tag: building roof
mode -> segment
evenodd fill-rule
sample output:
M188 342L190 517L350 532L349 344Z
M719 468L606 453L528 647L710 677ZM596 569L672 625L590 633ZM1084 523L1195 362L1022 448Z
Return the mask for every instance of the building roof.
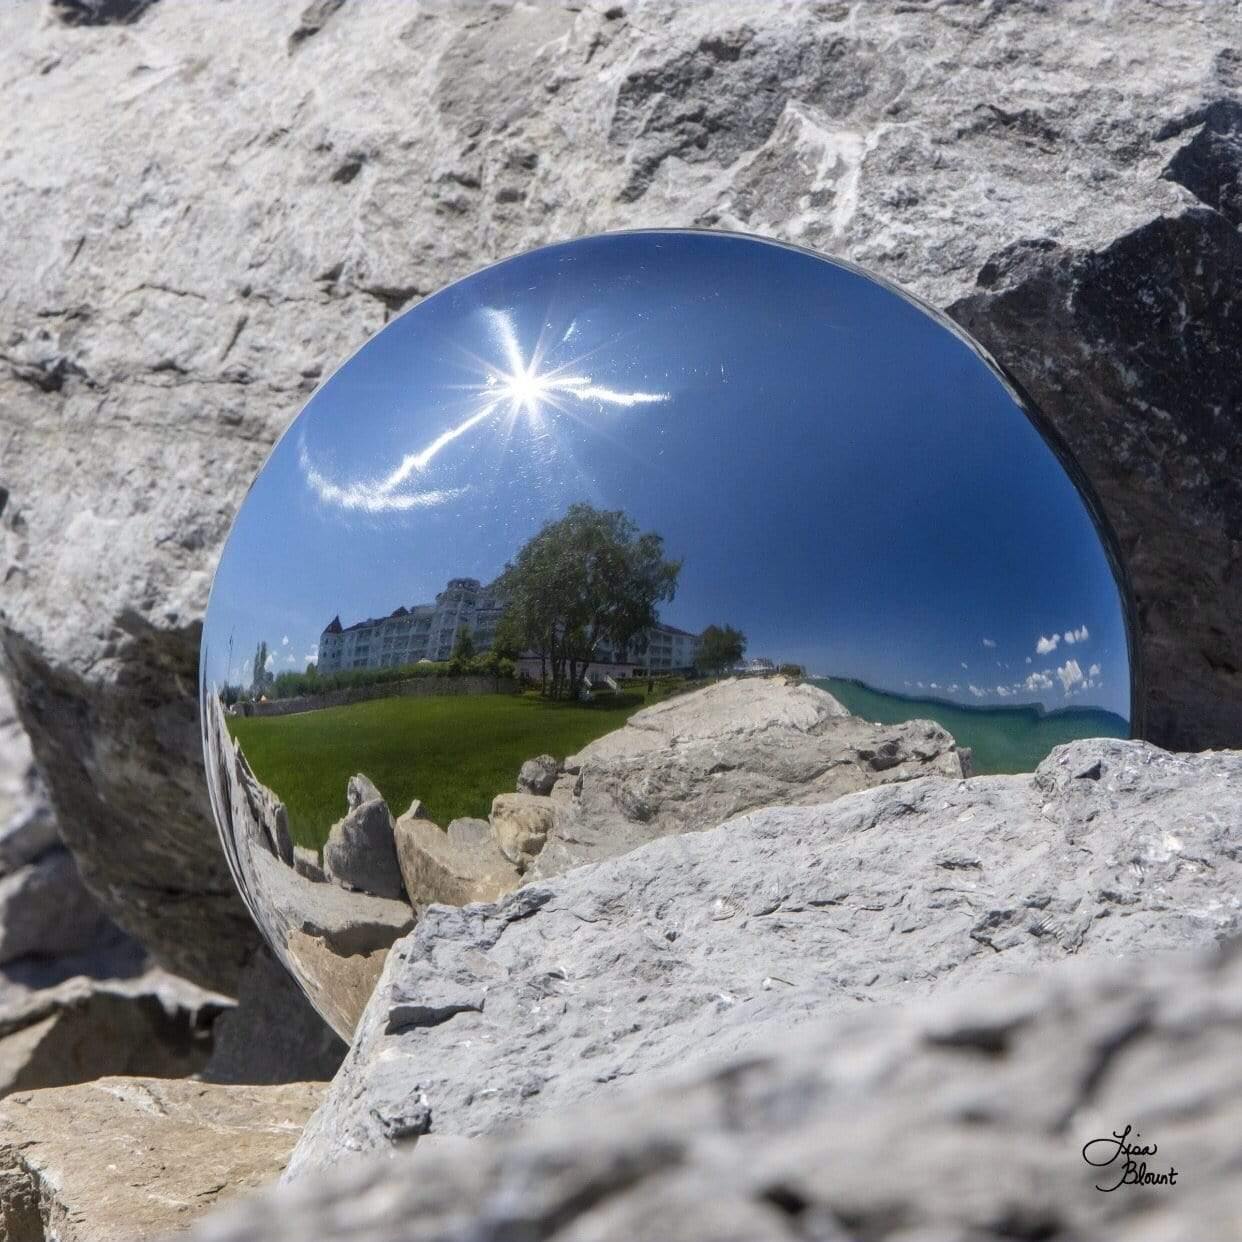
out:
M665 623L658 623L653 628L664 633L697 639L701 636L693 633Z

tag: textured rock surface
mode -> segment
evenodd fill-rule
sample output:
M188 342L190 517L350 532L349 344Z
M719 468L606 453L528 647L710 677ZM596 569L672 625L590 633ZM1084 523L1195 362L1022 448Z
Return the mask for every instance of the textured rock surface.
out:
M1236 292L1235 210L1234 98L1242 84L1234 4L1182 0L1102 6L967 3L771 5L764 0L504 8L316 3L301 11L234 0L212 6L120 0L26 1L0 6L0 98L7 119L0 232L8 276L0 319L0 576L4 583L0 641L66 837L108 908L176 969L229 989L255 942L204 815L194 708L196 646L211 570L234 509L270 445L323 374L405 305L484 262L550 239L618 226L699 224L764 232L857 260L957 313L1012 365L1080 454L1134 563L1156 739L1203 746L1242 739L1239 630L1220 621L1240 613Z
M357 802L343 819L333 825L323 849L324 874L327 879L349 888L383 898L398 899L404 895L394 840L393 819L385 801L379 797Z
M1222 957L1134 963L1064 964L1025 978L947 992L903 1010L866 1006L766 1046L740 1061L698 1070L545 1120L503 1140L479 1140L465 1153L415 1150L394 1162L355 1162L227 1209L192 1231L194 1242L280 1242L314 1236L322 1242L480 1242L661 1239L665 1242L763 1242L800 1239L882 1242L1081 1242L1193 1242L1236 1237L1242 1210L1234 1137L1242 1123L1242 1075L1235 1049L1242 1034L1242 955L1236 947ZM1179 1172L1176 1184L1097 1191L1120 1180L1123 1164L1093 1168L1082 1159L1083 1147L1128 1125L1158 1150L1143 1159L1150 1173Z
M110 923L91 894L83 886L73 854L57 844L32 861L0 877L0 965L27 956L57 956L86 950L110 930Z
M181 1229L216 1202L252 1190L271 1180L283 1167L293 1141L320 1094L320 1084L240 1087L155 1079L110 1077L92 1083L15 1095L0 1104L0 1236L19 1242L136 1242Z
M15 708L7 686L0 677L0 875L7 874L32 861L60 842L54 817L42 782L37 773L28 740L17 718Z
M952 737L940 726L924 720L882 727L848 713L834 697L818 687L775 677L731 679L660 702L631 716L625 726L605 735L566 760L547 800L524 794L502 794L494 803L491 823L503 852L534 879L559 874L569 867L622 853L658 836L713 828L729 817L763 805L822 803L862 788L932 774L961 777L964 768Z
M335 883L312 879L305 865L298 870L291 849L287 859L281 852L281 834L272 830L287 821L283 803L255 777L236 743L230 738L219 702L213 698L206 722L211 795L226 827L227 857L268 944L304 986L320 1012L338 1035L348 1039L380 972L389 945L413 926L414 914L408 902L349 891ZM359 799L350 816L378 807L391 849L392 828L389 813L383 801L360 801L366 790L356 777L350 783L349 799ZM323 1038L304 1011L298 1017L313 1057Z
M264 948L257 954L241 976L236 1006L222 1013L212 1026L212 1053L203 1075L208 1081L262 1085L330 1079L340 1066L346 1046L312 1007L287 970Z
M520 878L516 868L500 851L492 837L488 822L462 818L452 821L446 831L429 819L402 816L395 823L396 848L406 892L414 906L419 909L433 902L461 905L476 901L493 901L516 887Z
M710 831L657 840L629 854L524 888L494 906L431 909L411 936L397 944L330 1095L300 1142L290 1173L322 1166L346 1151L372 1149L418 1132L474 1135L615 1091L618 1083L704 1055L768 1047L808 1017L878 999L908 999L955 980L1025 968L1075 955L1112 956L1211 943L1241 928L1242 752L1174 756L1143 743L1096 741L1059 747L1033 776L919 780L859 792L826 805L759 810Z
M134 1074L165 1078L185 1077L203 1070L212 1051L215 1022L231 1002L156 969L126 979L95 979L77 976L18 998L10 996L0 1008L0 1096L21 1090L79 1083L110 1074Z

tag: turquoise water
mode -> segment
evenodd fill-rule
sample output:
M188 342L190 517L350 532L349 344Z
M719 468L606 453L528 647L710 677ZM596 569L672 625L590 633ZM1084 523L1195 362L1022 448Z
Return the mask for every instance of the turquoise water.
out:
M1114 713L1099 708L1070 708L1048 713L1035 706L974 708L958 706L934 699L917 699L881 692L856 681L829 677L811 682L833 694L852 714L887 725L913 719L931 719L949 730L959 746L972 748L975 774L1015 773L1033 770L1052 748L1065 742L1088 737L1129 737L1128 722Z

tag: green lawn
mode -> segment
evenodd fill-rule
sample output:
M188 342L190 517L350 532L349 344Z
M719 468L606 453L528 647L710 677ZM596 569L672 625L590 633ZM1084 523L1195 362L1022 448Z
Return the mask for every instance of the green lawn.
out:
M518 771L523 761L543 752L562 758L620 725L645 703L641 692L629 692L614 699L604 697L591 704L549 702L533 695L487 695L387 698L281 717L229 717L229 731L238 739L256 775L287 804L291 833L298 844L321 847L332 824L345 814L347 780L362 771L379 787L395 817L405 811L412 799L418 796L441 826L458 816L486 817L495 794L514 790ZM650 701L662 696L658 684Z

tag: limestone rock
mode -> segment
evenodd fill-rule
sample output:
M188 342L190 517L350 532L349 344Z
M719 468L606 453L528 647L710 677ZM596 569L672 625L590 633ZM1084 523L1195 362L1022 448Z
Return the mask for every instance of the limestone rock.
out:
M788 1037L782 1033L746 1053L630 1085L615 1097L557 1111L514 1134L473 1142L466 1154L416 1146L386 1161L354 1161L226 1208L191 1231L189 1242L382 1242L492 1242L590 1239L594 1242L792 1242L796 1239L956 1242L1186 1240L1234 1237L1242 1203L1231 1136L1242 1126L1242 1083L1235 1050L1242 1035L1242 954L1235 943L1225 953L1137 962L1064 963L1022 977L951 990L901 1009L861 1005ZM1090 1149L1096 1168L1084 1161L1082 1148L1128 1126L1156 1150L1144 1160L1150 1174L1179 1173L1174 1185L1123 1186L1106 1194L1125 1172L1104 1143Z
M1057 748L1033 775L962 780L930 777L860 791L830 803L759 810L704 832L665 837L619 857L524 887L495 905L428 909L412 935L395 946L346 1059L292 1163L299 1172L325 1166L346 1152L384 1148L416 1091L434 1134L479 1135L615 1091L624 1083L701 1058L774 1047L811 1016L927 994L951 981L1025 970L1074 956L1107 958L1212 944L1241 930L1242 751L1179 757L1138 742L1088 741Z
M517 792L539 795L546 795L550 793L560 771L560 764L552 755L542 754L524 762L521 767L517 780Z
M72 854L62 846L56 845L41 856L0 878L0 965L25 956L53 957L87 949L110 925L94 898L84 887Z
M315 881L285 862L274 851L268 827L274 807L284 810L275 795L255 779L236 744L229 735L220 702L212 697L205 722L208 783L212 797L227 825L228 858L233 874L269 943L340 1037L348 1039L376 981L389 945L413 926L414 914L407 902L346 890L337 884ZM364 803L349 815L370 814L369 807L379 806L396 870L390 817L383 803ZM306 1028L312 1051L319 1044L312 1022Z
M489 818L492 834L501 853L522 872L526 871L534 859L539 855L555 826L557 809L550 799L525 793L499 794L493 800Z
M446 831L428 819L402 816L395 824L396 849L406 892L413 904L420 909L434 902L461 905L477 901L493 901L517 886L520 877L516 868L500 851L485 821L455 819ZM483 833L476 827L482 823Z
M202 1074L207 1081L259 1085L328 1080L336 1073L346 1051L344 1043L315 1011L286 968L264 947L243 973L236 1006L224 1011L212 1025L212 1054Z
M55 820L41 779L36 770L28 740L17 718L14 705L7 686L0 677L0 875L5 875L31 862L60 842Z
M960 316L1035 395L1084 466L1131 561L1156 740L1198 747L1242 741L1238 477L1237 302L1230 107L1242 86L1233 8L1194 0L1139 5L1067 5L674 3L474 6L197 4L78 0L55 14L140 12L136 25L67 26L34 0L0 4L0 108L13 135L0 202L7 280L0 316L0 647L66 839L107 910L179 971L229 991L256 941L207 819L195 701L199 620L229 521L257 469L317 380L404 306L485 263L548 240L632 225L704 225L766 234L857 261ZM47 182L47 152L73 152L73 176ZM1001 275L1023 254L1026 274Z
M364 774L356 774L349 779L347 786L347 805L350 810L356 810L365 803L379 800L383 797L376 786Z
M202 1071L212 1051L213 1029L221 1013L232 1007L232 1002L154 969L130 979L96 980L78 976L0 1006L0 1097L22 1090L78 1083L111 1074L134 1074L164 1078L180 1078Z
M229 1086L148 1078L106 1077L92 1083L12 1095L0 1107L0 1237L24 1240L55 1238L62 1242L137 1242L180 1230L218 1201L258 1188L280 1172L299 1130L321 1093L321 1085L305 1083L270 1086Z
M348 888L385 898L396 899L402 897L402 886L394 840L393 820L386 803L381 797L358 803L342 820L333 825L323 849L323 867L326 878Z
M714 827L731 816L761 806L823 802L880 782L897 782L932 773L961 777L963 770L954 741L941 726L924 720L882 727L853 716L827 691L780 677L735 678L671 698L635 713L623 727L605 735L566 760L549 798L555 817L543 802L546 844L534 834L527 864L531 878L547 878L572 866L624 852L656 837ZM506 856L515 857L521 841L506 848L494 808L492 822ZM530 807L539 801L527 795L503 795Z
M326 878L320 857L320 851L310 847L294 845L293 850L293 866L296 873L301 876L315 882L325 882Z

